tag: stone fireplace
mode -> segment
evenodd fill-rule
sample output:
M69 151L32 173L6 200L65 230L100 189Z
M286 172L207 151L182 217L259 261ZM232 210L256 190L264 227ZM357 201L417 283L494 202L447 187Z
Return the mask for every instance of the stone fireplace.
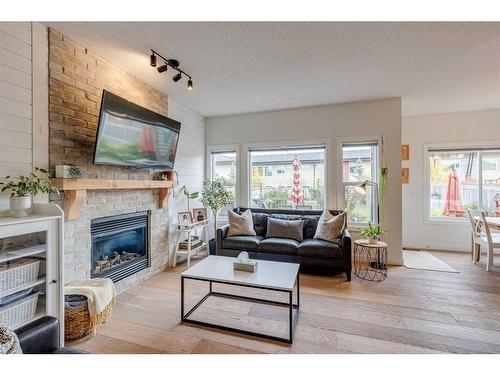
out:
M92 278L101 277L109 278L116 282L147 268L148 268L150 259L149 232L149 223L150 211L131 213L111 216L93 219L91 223L91 261L90 266Z
M103 59L97 54L55 30L49 28L49 159L50 173L54 175L56 165L74 163L81 169L83 179L152 180L155 171L151 169L116 167L93 164L93 152L102 93L105 89L162 115L168 116L168 100L167 96ZM88 190L77 220L66 220L64 231L64 275L66 283L80 279L112 275L118 294L164 270L168 262L168 228L169 222L168 207L159 206L160 196L158 189ZM132 231L117 236L116 241L108 240L97 243L94 238L100 224L114 222L109 217L141 215L148 211L147 247L140 249L141 255L135 256L130 248L122 248L120 243L133 238L141 233ZM63 205L63 196L50 197ZM95 245L101 249L93 253ZM141 253L146 249L146 254Z

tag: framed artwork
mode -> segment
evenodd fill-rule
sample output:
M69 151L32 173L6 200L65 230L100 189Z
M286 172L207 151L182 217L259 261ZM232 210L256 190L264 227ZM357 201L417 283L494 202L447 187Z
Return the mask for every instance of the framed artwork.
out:
M407 144L405 144L401 146L401 159L404 160L409 160L409 158L410 146Z
M203 207L204 208L193 208L192 211L192 217L194 222L199 222L207 220L208 218L207 208Z
M402 168L402 183L404 184L408 184L409 182L409 168Z
M193 223L193 220L191 212L187 212L189 211L185 212L178 212L178 217L179 225L189 225Z

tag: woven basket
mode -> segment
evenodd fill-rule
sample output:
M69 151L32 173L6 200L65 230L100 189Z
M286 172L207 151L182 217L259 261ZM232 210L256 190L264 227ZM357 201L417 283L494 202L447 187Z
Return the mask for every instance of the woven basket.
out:
M80 295L65 295L65 340L74 340L85 336L93 332L88 308L87 298Z

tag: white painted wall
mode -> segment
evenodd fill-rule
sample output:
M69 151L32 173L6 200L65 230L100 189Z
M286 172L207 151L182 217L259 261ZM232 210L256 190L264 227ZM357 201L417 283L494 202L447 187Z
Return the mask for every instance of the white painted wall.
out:
M27 174L35 167L48 167L48 109L47 32L45 26L38 23L22 22L0 22L0 178L10 175ZM0 194L0 212L8 209L8 200L6 194Z
M455 143L461 143L465 145L475 143L497 141L500 146L500 109L442 114L403 117L403 144L410 144L410 160L402 163L410 169L410 183L403 185L403 246L408 247L470 251L469 239L470 231L468 223L426 223L425 208L429 202L425 202L425 182L428 177L424 175L424 144Z
M169 222L173 224L178 223L177 212L187 210L187 202L185 197L180 190L184 185L192 192L201 190L202 185L205 175L205 118L199 114L182 105L169 97L168 107L169 117L182 123L179 141L178 150L175 163L175 168L179 177L179 185L176 189L168 204ZM174 249L178 235L173 225L171 225L169 232L169 264L172 264ZM191 201L190 208L203 206L198 201Z
M327 143L327 204L329 208L341 208L343 204L337 182L341 175L341 171L338 156L338 140L342 138L377 137L384 136L384 150L383 157L389 170L387 196L384 212L384 224L390 234L387 239L389 246L389 261L393 264L402 264L401 193L401 162L400 158L401 136L401 99L396 98L383 100L329 105L236 115L207 118L206 139L207 146L230 144L238 144L241 153L240 162L240 188L238 192L239 205L248 205L247 181L248 177L248 161L246 153L249 144L261 143L276 144L294 144L310 141L319 141Z

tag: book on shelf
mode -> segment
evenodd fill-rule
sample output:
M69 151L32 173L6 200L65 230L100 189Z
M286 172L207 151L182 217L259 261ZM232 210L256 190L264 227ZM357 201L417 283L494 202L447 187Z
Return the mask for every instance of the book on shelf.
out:
M199 240L197 241L192 241L191 244L191 249L195 249L203 245L203 241ZM188 248L188 243L187 241L183 241L179 243L179 249L182 250L187 250Z

